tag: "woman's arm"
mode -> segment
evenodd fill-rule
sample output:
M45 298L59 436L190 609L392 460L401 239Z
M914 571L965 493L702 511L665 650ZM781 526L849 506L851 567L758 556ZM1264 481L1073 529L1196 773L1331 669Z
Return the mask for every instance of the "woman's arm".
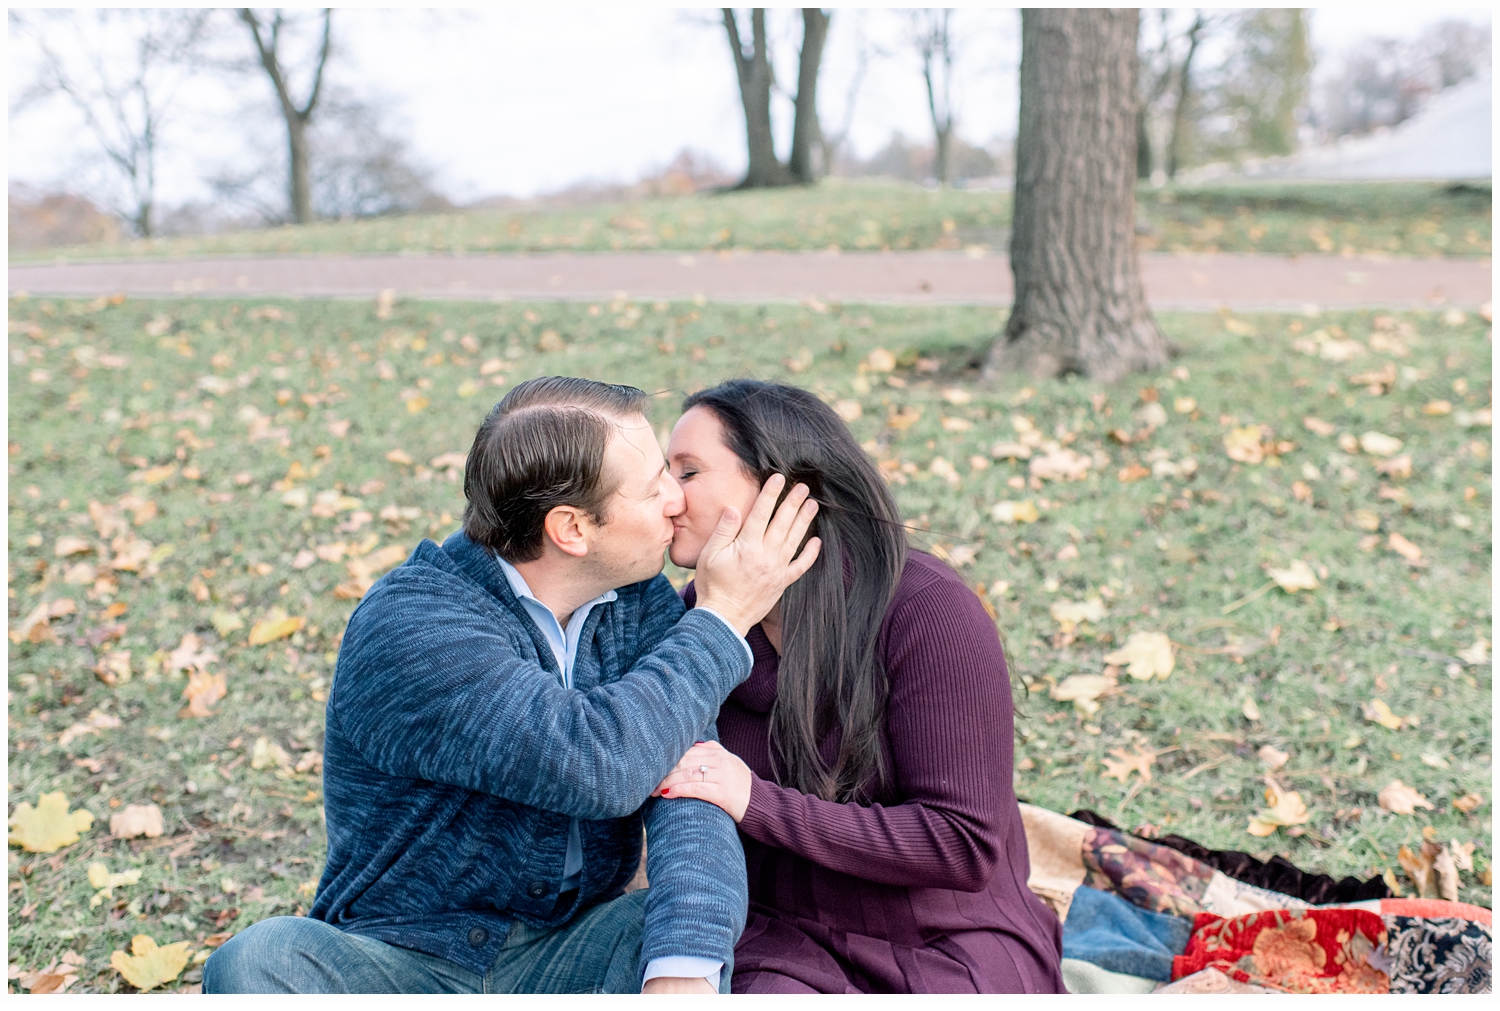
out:
M698 797L723 806L752 839L787 850L829 869L885 884L976 891L985 886L998 859L1003 812L1012 797L1012 706L1006 666L994 625L973 593L955 579L940 580L914 595L887 619L886 656L891 685L887 724L896 793L907 799L899 805L861 805L826 801L754 776L738 759L714 745L696 746L663 785L669 797ZM697 770L702 763L712 766L705 784Z

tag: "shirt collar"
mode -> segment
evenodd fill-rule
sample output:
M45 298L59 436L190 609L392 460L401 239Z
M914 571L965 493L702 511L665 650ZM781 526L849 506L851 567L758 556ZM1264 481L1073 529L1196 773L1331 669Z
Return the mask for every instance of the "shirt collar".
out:
M551 613L550 609L533 594L521 573L516 567L496 554L495 559L501 568L512 591L518 599L534 603ZM595 605L616 600L618 595L613 588L581 605L574 613L585 613Z

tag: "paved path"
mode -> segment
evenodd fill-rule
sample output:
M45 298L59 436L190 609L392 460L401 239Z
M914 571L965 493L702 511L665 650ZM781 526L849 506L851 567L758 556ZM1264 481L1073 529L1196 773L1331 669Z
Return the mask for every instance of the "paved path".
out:
M96 295L119 290L133 296L275 296L373 298L383 289L394 289L400 297L465 300L598 300L622 294L643 299L703 296L720 301L779 301L812 299L903 304L1009 304L1013 282L1006 257L930 251L906 253L611 253L465 256L425 255L304 256L81 262L10 266L9 288L35 295ZM1330 256L1193 255L1143 254L1142 266L1147 295L1156 309L1300 309L1307 306L1417 308L1441 305L1476 306L1491 300L1490 261L1341 258Z

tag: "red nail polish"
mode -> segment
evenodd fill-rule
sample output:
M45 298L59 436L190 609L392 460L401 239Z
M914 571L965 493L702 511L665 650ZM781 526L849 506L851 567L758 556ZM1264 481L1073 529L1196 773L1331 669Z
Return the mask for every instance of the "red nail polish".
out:
M666 797L670 796L670 789L665 789L661 791L661 795Z

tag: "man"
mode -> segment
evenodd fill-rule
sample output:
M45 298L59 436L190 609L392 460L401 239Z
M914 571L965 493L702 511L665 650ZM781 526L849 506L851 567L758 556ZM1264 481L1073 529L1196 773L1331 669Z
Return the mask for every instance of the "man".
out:
M796 555L816 508L801 484L775 506L785 480L773 476L748 518L727 510L697 569L698 607L688 614L660 571L683 500L643 411L647 397L633 388L555 376L521 383L494 408L475 437L466 465L464 529L439 546L428 540L370 590L348 624L327 709L324 778L329 854L310 917L263 920L225 943L205 965L205 992L726 992L747 903L743 855L732 820L714 805L648 797L693 742L711 738L716 711L752 667L746 632L818 555L815 537ZM639 865L644 822L649 889L621 895Z

